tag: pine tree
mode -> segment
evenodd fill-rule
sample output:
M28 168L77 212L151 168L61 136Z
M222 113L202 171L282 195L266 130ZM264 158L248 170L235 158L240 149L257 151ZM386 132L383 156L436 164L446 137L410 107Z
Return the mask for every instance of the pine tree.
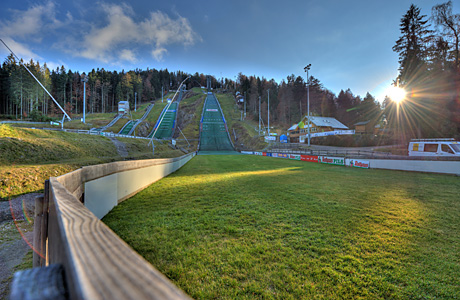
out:
M426 69L427 46L432 38L432 31L428 29L426 15L420 15L420 8L419 8L412 4L401 20L400 27L401 35L392 49L399 54L400 71L399 80L402 85L410 84L418 79L416 78L425 73Z

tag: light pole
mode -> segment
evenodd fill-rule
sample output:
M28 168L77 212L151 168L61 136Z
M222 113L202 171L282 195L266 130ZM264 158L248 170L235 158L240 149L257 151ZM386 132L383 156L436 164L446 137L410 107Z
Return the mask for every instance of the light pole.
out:
M269 110L270 110L269 103L269 93L270 89L268 89L268 110L267 108L268 112L268 136L270 136L270 119L269 115L270 117Z
M311 64L308 64L304 69L307 74L307 105L308 109L307 110L308 128L308 147L310 147L310 109L309 92L309 88L310 84L309 73L308 71L310 70Z
M85 118L86 102L86 82L88 81L88 77L83 73L81 81L84 83L83 101L83 123L85 123Z
M135 92L135 106L134 110L136 113L137 99L137 92Z

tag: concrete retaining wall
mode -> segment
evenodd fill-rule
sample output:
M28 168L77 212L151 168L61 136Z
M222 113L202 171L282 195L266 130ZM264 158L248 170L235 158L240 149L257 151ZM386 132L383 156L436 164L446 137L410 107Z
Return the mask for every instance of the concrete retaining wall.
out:
M101 177L90 181L85 181L84 205L100 219L106 215L112 208L122 201L132 196L154 182L176 171L192 158L193 154L180 160L144 167L119 172L106 176Z
M333 164L351 166L350 161L359 162L360 165L353 165L356 167L379 169L410 171L433 173L460 175L460 161L452 161L406 160L378 159L356 158L351 156L343 157L331 157L311 155L299 155L302 157L307 156L311 158L317 158L317 160L305 160L305 161L325 162L323 158L329 158ZM241 151L242 154L265 156L292 159L296 159L296 155L279 152L275 153L267 152L263 152ZM337 160L338 163L334 163L334 159ZM345 160L344 164L339 160Z
M370 164L370 168L377 169L384 169L397 170L410 171L425 172L436 173L455 174L460 175L460 161L429 161L407 160L400 160L378 159L369 159Z
M196 153L192 153L181 157L170 159L158 159L116 162L85 167L63 175L56 179L76 198L83 202L86 207L100 219L104 216L115 206L122 201L130 197L151 184L177 170L190 160Z

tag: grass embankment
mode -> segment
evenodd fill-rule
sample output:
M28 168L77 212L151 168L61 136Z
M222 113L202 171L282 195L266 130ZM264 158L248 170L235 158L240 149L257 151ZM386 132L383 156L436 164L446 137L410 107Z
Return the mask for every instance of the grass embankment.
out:
M264 138L258 136L258 132L254 128L258 125L253 121L248 118L241 122L241 112L237 108L234 98L232 94L216 94L224 114L232 140L235 146L240 149L258 150L262 149L267 145L264 141ZM233 131L234 129L237 136L237 140L235 142L235 136Z
M177 121L177 125L178 125L183 134L181 134L176 128L175 136L178 140L178 146L186 148L189 147L183 136L184 135L190 143L190 147L189 149L193 151L197 149L200 131L200 122L205 96L200 88L194 88L188 97L184 97L184 98L180 103Z
M190 295L197 299L313 299L455 299L460 297L460 286L458 282L460 251L460 204L458 197L460 182L456 177L450 176L376 170L364 170L262 157L242 156L198 156L177 172L161 180L115 208L102 220L137 251Z
M155 143L155 156L152 156L152 151L145 140L138 140L125 138L120 140L125 144L129 153L127 158L120 157L112 141L106 137L71 133L11 127L7 125L0 125L0 200L26 193L39 191L43 189L43 184L46 179L64 174L85 165L104 163L118 160L169 157L173 157L183 155L180 151L170 149L166 144Z

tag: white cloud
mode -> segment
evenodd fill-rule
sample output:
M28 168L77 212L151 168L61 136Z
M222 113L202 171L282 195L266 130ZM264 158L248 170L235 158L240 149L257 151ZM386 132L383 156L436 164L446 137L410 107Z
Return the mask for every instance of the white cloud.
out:
M189 21L185 18L176 13L172 17L160 11L153 11L144 19L138 18L129 4L116 4L96 2L96 9L102 13L102 17L92 24L83 18L76 19L69 11L65 14L59 14L55 2L48 0L42 4L35 4L24 10L10 10L10 20L0 20L0 30L3 40L20 56L28 60L32 57L35 61L42 58L32 51L32 44L36 50L43 41L56 40L46 49L54 48L76 56L83 57L108 63L137 62L136 54L146 48L155 60L161 61L174 44L186 47L192 45L201 39L193 30ZM63 15L59 19L55 16Z
M111 4L102 4L102 8L107 17L108 24L104 26L100 27L93 26L89 33L83 37L83 46L77 54L90 59L95 59L107 62L112 60L118 48L123 48L122 55L118 57L132 62L133 57L132 52L128 52L140 45L155 45L151 55L157 60L162 60L164 55L167 51L166 46L173 44L180 44L186 46L193 45L196 41L201 39L193 30L188 20L178 15L176 19L172 19L167 15L159 11L151 12L149 17L140 22L134 20L135 16L131 7L125 4L121 5ZM129 45L130 49L126 49Z
M51 0L42 5L33 5L25 11L20 11L14 10L11 14L13 19L1 22L0 23L0 27L3 34L12 38L30 38L39 41L43 38L44 33L53 28L56 28L64 24L55 18L56 13L55 4Z
M126 49L124 49L120 52L119 57L122 61L123 60L131 62L136 62L136 58L134 52L130 50Z
M37 61L42 59L39 55L33 52L30 48L29 43L40 43L45 36L53 32L52 31L68 24L72 21L72 17L70 13L67 13L67 18L65 22L59 21L56 17L56 8L54 3L50 1L40 5L32 5L26 11L14 10L10 10L10 14L11 18L8 20L0 21L0 30L3 40L15 54L26 61L33 59ZM8 55L10 52L0 44L0 53Z
M32 51L25 45L16 41L9 37L6 37L2 39L11 50L20 58L27 62L34 58L35 61L43 59L40 56ZM10 54L9 50L2 44L1 46L0 44L0 54L4 55L6 56Z
M164 60L163 59L164 54L167 53L167 49L163 48L158 48L152 51L152 56L156 59L154 60L160 61Z

